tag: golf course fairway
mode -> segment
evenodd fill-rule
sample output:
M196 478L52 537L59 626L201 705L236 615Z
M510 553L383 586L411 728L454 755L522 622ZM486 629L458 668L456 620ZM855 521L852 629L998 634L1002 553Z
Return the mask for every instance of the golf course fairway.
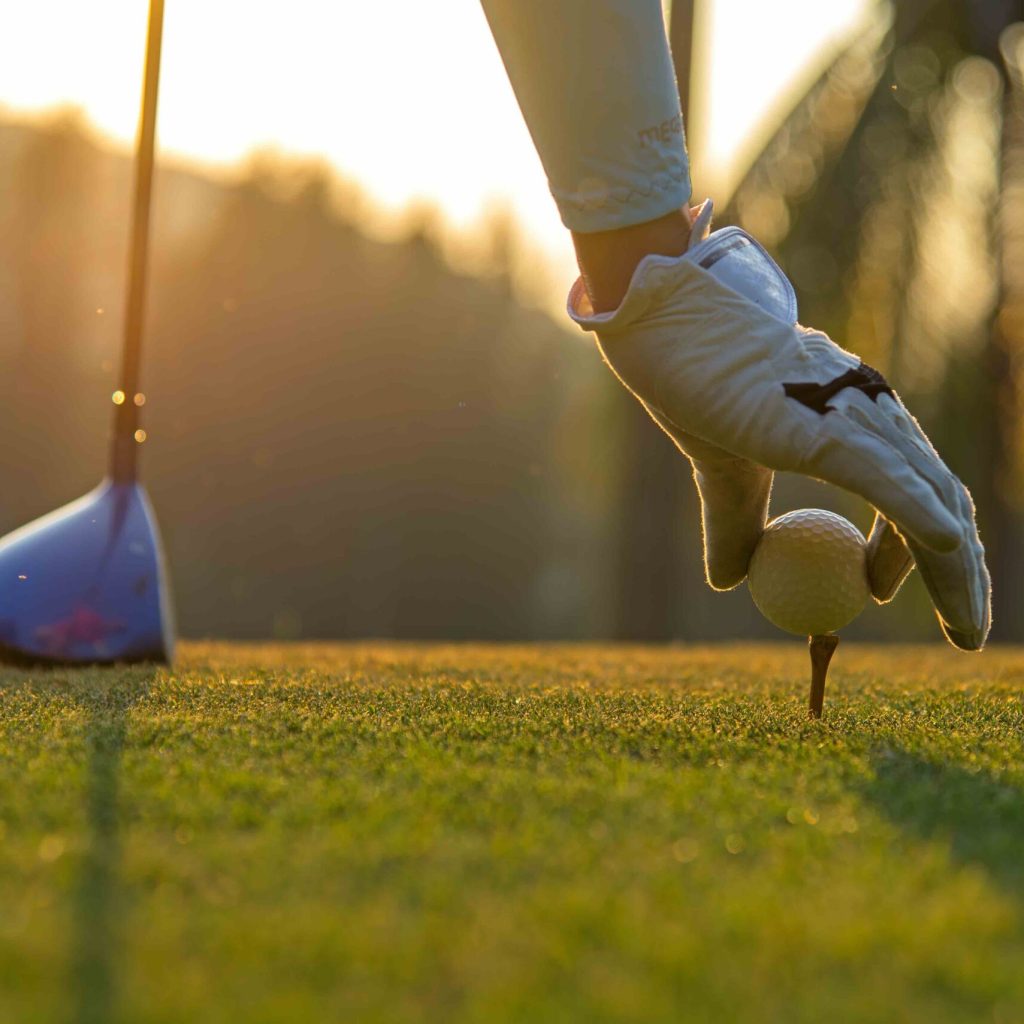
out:
M1024 654L1007 648L969 657L947 648L839 647L822 722L807 720L807 649L796 641L775 646L677 647L184 644L175 668L0 669L0 1020L22 1024L204 1022L613 1022L1024 1021Z

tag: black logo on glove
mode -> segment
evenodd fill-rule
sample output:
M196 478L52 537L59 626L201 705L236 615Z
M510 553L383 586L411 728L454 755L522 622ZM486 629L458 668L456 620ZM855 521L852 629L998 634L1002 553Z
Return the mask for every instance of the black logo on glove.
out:
M874 401L881 393L896 397L882 374L871 366L862 362L856 367L850 369L830 382L823 384L813 382L803 383L783 383L785 394L823 416L833 408L827 404L839 391L849 387L857 388Z

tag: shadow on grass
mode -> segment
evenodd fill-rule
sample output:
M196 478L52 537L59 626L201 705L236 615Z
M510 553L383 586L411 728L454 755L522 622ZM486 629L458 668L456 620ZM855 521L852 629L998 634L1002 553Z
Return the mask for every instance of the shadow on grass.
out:
M865 785L862 794L898 826L920 838L946 841L956 862L981 866L1011 897L1024 898L1024 797L1024 791L987 771L973 772L962 767L936 763L902 750L886 749L872 755L875 777Z
M85 740L87 767L84 797L86 808L86 845L74 893L74 924L71 953L72 1020L77 1024L111 1024L118 1019L116 1000L116 966L120 953L119 923L124 910L119 878L121 848L119 829L119 798L121 759L125 740L127 720L131 707L147 694L155 674L154 668L124 670L124 675L112 680L104 670L91 670L74 694L86 712Z

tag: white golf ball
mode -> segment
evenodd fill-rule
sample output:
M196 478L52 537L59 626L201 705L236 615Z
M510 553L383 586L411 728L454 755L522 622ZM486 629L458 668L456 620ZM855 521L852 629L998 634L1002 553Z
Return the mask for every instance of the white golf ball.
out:
M748 585L755 605L768 620L781 629L798 635L811 636L833 632L848 624L863 610L870 592L867 574L865 539L858 529L843 517L821 509L800 509L781 516L768 523L749 564Z

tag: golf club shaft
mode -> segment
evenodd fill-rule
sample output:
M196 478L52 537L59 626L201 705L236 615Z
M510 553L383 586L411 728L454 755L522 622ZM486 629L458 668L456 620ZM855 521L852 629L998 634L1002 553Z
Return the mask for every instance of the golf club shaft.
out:
M122 365L119 393L115 394L115 407L110 473L115 482L130 482L137 476L139 409L143 400L139 391L139 376L146 295L151 201L164 5L164 0L150 0L142 106L136 148L134 198L132 214L128 282L124 330Z

